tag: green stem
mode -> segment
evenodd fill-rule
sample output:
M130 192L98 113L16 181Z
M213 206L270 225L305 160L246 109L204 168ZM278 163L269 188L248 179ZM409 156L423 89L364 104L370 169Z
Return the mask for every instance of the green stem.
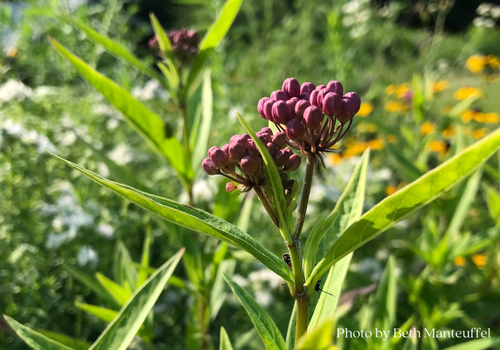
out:
M298 209L298 213L296 222L292 238L297 240L300 236L303 226L306 214L310 193L312 183L315 164L315 155L311 154L307 159L307 164L306 173L303 186L301 197Z
M297 305L297 310L296 331L295 346L297 346L299 339L306 333L308 325L308 314L309 300L306 295L296 299Z
M279 221L273 208L271 204L267 198L261 187L257 186L254 186L254 189L258 197L262 203L266 211L271 219L275 225L279 228Z

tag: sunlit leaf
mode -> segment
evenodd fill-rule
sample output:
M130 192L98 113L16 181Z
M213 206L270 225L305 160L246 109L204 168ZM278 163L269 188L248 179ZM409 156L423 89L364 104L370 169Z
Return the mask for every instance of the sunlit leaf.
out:
M119 285L113 281L103 275L99 273L96 273L96 278L101 284L113 297L118 303L122 306L128 301L132 294L130 290Z
M77 302L75 302L75 306L80 309L85 311L95 316L101 320L107 323L111 322L117 315L118 311L113 310L93 305Z
M165 54L171 51L172 50L170 41L165 31L159 22L156 16L152 13L150 13L150 18L153 29L157 38L158 42L161 52Z
M226 331L223 326L222 328L221 326L220 335L220 345L219 350L233 350L232 344L231 343Z
M333 333L333 323L331 318L327 318L315 327L308 331L305 335L301 337L296 347L297 350L336 350L336 347L332 345Z
M138 275L137 284L136 288L140 287L148 278L148 273L147 269L149 268L150 252L151 245L152 241L151 232L151 227L148 225L146 228L144 241L143 244L143 248L141 258L141 268Z
M330 267L345 256L374 238L400 221L436 198L443 192L449 189L462 180L495 152L500 146L500 128L454 157L427 173L419 179L382 201L365 214L346 230L330 249L326 257L318 263L313 272L306 283L308 285L325 273Z
M392 331L392 327L394 326L396 320L397 292L397 279L395 271L395 260L393 256L390 256L379 283L375 297L374 304L375 311L374 314L374 318L372 325L377 329L384 331Z
M88 350L92 344L86 342L82 340L76 339L61 333L39 329L36 329L37 332L53 340L74 350Z
M288 350L294 350L295 346L296 331L297 309L296 303L294 303L294 306L289 321L286 338L286 345Z

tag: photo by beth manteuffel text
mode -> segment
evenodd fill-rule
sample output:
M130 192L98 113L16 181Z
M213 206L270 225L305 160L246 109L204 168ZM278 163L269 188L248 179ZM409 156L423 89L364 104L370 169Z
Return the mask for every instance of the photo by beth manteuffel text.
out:
M374 335L377 338L382 338L386 340L391 337L394 338L443 338L490 338L490 328L483 330L480 328L472 328L468 330L438 330L434 328L430 329L425 328L422 330L417 330L415 327L407 331L403 331L399 328L394 328L393 331L384 331L376 328L373 332L369 330L358 330L352 331L346 328L337 328L337 338L341 337L348 338L370 338Z

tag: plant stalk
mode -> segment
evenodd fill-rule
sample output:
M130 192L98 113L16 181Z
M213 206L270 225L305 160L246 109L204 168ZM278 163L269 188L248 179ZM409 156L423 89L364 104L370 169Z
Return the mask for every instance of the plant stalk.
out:
M292 236L293 239L298 241L302 230L306 214L312 183L315 164L315 154L310 154L307 159L307 164L306 173L305 177L301 196L298 209L298 213L297 218Z
M306 333L308 325L308 316L309 300L307 296L308 295L304 295L296 299L297 305L296 331L295 346L297 347L299 339Z
M275 225L279 228L279 221L273 208L271 204L267 198L261 187L257 186L254 186L254 189L259 199L260 200L269 216Z

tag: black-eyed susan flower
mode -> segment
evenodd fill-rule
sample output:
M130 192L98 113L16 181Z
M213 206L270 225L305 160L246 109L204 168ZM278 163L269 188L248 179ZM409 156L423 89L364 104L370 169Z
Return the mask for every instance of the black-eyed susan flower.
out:
M471 87L462 87L455 91L453 97L458 100L463 100L472 97L482 97L483 94L481 90L477 88Z

